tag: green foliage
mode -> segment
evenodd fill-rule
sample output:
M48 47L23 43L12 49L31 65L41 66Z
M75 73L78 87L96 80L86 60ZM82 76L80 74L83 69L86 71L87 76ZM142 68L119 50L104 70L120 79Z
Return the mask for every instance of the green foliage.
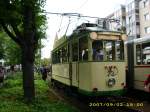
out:
M45 37L46 23L46 15L42 12L44 11L43 8L45 4L45 0L0 0L0 29L3 29L10 38L20 46L22 55L23 56L20 56L22 64L24 78L23 78L24 94L24 98L29 101L33 100L35 96L34 91L34 84L32 68L33 64L35 60L35 54L37 51L39 44L40 39L41 39ZM16 49L12 49L10 50L16 53L16 52L17 47L18 46L12 47ZM25 65L31 65L30 69L28 66L27 66ZM17 51L21 51L19 50L17 50ZM15 59L14 56L13 59Z
M45 65L46 66L50 65L50 59L48 58L43 58L45 59L41 59L41 65Z
M43 13L44 11L45 0L0 0L0 32L1 30L0 37L0 59L4 58L4 56L7 63L8 64L20 64L21 62L21 51L20 46L15 43L16 42L12 42L12 40L8 39L9 33L8 36L4 33L2 31L3 25L7 27L7 28L10 32L12 34L17 38L23 39L24 32L24 24L27 24L22 22L24 22L24 5L34 5L34 11L33 9L35 16L35 27L36 31L35 32L36 34L33 41L36 41L35 44L34 48L36 49L35 53L36 53L35 57L39 60L41 59L39 49L41 49L42 48L41 41L42 38L45 38L46 28L47 30L46 21L46 15ZM40 61L36 61L36 63L38 62ZM28 40L27 40L28 42L30 41ZM33 30L35 29L30 29ZM8 33L7 31L6 33ZM21 40L23 41L25 40Z
M0 41L0 59L3 59L4 57L4 48L2 43Z
M32 103L28 104L27 105L22 97L23 93L22 86L22 75L21 73L17 73L17 74L8 77L6 81L5 79L5 83L4 87L0 88L0 112L78 112L78 110L71 106L61 101L52 93L48 90L48 87L46 83L42 80L41 81L41 76L35 74L35 79L36 97L35 99Z
M0 33L0 59L3 59L5 56L4 52L5 50L5 45L4 40L5 42L4 34L2 33Z
M18 44L20 44L25 45L21 43L24 41L30 42L29 40L34 41L35 41L35 49L40 48L41 48L40 41L40 39L45 38L46 28L47 30L46 21L46 15L42 12L44 12L43 7L44 9L45 1L47 0L0 0L0 30L2 30L6 32L9 36L10 37ZM31 23L33 24L32 29L29 31L33 31L35 34L34 38L30 38L27 41L24 36L25 32L24 31L28 25L32 24ZM31 11L35 17L26 18L25 17L26 12L25 11L25 6L28 7L32 8L33 10ZM29 37L32 35L30 33ZM30 19L30 20L29 22L28 19ZM31 21L32 19L34 20L32 21ZM7 29L8 31L5 30ZM33 18L31 19L29 18Z
M20 64L21 62L21 51L20 46L18 46L15 42L10 39L9 38L6 45L5 54L5 59L7 63L7 64L11 65L12 64Z
M21 50L19 46L13 41L9 38L8 37L4 32L1 32L0 35L0 41L1 39L0 44L0 57L4 59L6 62L6 64L10 64L8 65L13 64L20 64L21 62Z

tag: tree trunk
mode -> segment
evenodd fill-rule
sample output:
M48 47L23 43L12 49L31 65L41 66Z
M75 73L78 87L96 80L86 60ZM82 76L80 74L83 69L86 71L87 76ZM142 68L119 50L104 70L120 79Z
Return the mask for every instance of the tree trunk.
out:
M31 101L35 98L35 94L34 79L34 67L35 51L35 44L37 44L36 40L35 42L36 34L35 36L36 31L35 24L35 4L37 0L23 0L23 11L24 9L23 16L23 25L24 29L23 36L23 43L21 47L22 47L22 63L23 77L23 81L24 97L25 99L30 102Z
M34 69L33 71L34 67L34 51L32 46L27 46L23 48L22 51L22 65L23 77L23 81L24 97L26 101L27 99L27 102L31 102L35 97L35 93L34 80Z

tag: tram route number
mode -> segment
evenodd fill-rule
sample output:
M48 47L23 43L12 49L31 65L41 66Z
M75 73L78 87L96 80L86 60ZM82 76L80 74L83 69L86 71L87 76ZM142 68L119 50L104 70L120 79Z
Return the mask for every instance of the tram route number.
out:
M119 107L123 106L130 107L142 107L145 105L142 103L136 103L134 102L135 103L129 102L131 103L127 102L114 102L116 103L112 102L102 102L104 103L100 102L94 103L95 102L90 102L89 105L89 107Z

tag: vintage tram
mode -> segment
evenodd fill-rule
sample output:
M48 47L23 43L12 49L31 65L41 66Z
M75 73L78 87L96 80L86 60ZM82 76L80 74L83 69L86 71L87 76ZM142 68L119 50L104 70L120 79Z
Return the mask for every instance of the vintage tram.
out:
M69 88L73 91L75 91L84 95L92 96L103 95L120 95L124 93L124 88L126 84L125 69L126 64L124 58L124 40L126 39L126 35L121 32L118 32L106 30L102 28L95 24L89 23L84 23L80 26L76 28L70 36L65 36L57 40L57 42L55 39L54 47L51 53L52 61L52 73L51 82L53 86L60 86Z
M135 90L145 91L144 86L144 80L145 82L147 78L150 73L150 39L147 35L147 37L137 38L138 39L131 40L126 42L127 50L128 67L127 76L127 85L129 89L137 89Z

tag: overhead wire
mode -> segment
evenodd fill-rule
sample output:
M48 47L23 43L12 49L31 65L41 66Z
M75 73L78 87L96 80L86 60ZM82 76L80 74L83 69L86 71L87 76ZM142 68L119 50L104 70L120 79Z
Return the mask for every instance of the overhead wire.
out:
M81 9L88 1L89 0L85 0L80 6L77 10Z
M60 32L62 24L63 18L65 16L69 17L69 21L64 35L66 35L67 32L70 24L71 22L71 17L78 17L77 24L76 25L77 27L78 21L82 18L93 18L103 20L111 21L116 22L121 22L119 20L115 19L109 19L97 17L91 16L86 16L82 15L79 13L59 13L49 12L45 12L43 13L50 14L61 15L62 16L61 21L59 27L58 32ZM85 0L87 1L89 0ZM86 19L86 21L87 21L87 20ZM89 22L89 21L88 20L88 22Z

